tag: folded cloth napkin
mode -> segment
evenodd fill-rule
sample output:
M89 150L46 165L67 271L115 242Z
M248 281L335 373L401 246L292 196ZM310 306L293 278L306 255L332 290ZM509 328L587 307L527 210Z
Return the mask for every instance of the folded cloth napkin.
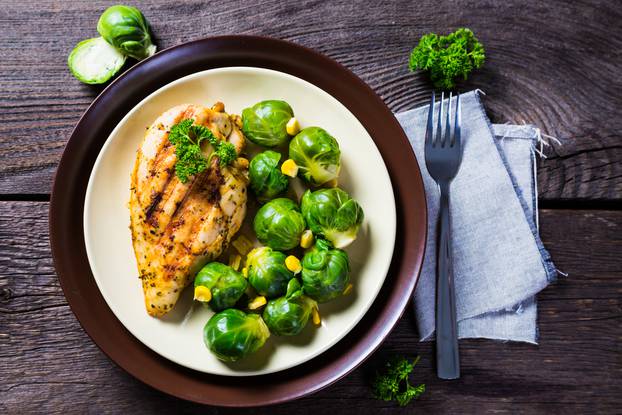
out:
M535 295L556 278L556 270L537 232L537 194L535 174L535 151L539 134L537 129L524 125L492 125L486 115L477 90L461 95L463 158L462 164L450 188L450 213L458 330L459 338L486 338L537 343L537 306ZM428 105L396 115L410 141L421 169L426 193L429 219L425 259L414 297L415 313L421 340L432 340L435 326L436 255L438 214L440 193L437 185L429 175L425 166L424 139L428 110Z

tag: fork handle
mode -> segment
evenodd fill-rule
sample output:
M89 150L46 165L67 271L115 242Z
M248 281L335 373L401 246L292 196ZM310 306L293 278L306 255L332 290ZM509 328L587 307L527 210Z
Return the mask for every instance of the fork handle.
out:
M440 242L437 260L436 319L436 344L437 366L437 376L442 379L456 379L460 377L460 370L456 315L455 296L453 273L453 265L451 257L451 244L449 202L449 183L440 184L441 191L440 206Z

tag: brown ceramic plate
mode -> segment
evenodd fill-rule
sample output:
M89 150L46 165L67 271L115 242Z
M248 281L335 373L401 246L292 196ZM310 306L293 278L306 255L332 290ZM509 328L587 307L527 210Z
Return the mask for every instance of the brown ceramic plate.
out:
M65 150L56 174L50 209L50 228L52 251L57 272L67 300L85 330L99 347L116 363L142 381L162 391L181 398L208 404L230 406L252 406L282 402L314 392L341 378L357 366L378 347L400 317L411 296L423 259L427 224L424 191L416 159L401 128L389 110L375 93L357 77L339 64L313 51L284 41L250 36L223 36L195 41L165 50L138 64L106 88L87 110L74 130ZM390 174L397 205L397 235L394 256L382 290L366 315L347 336L331 348L310 361L287 370L270 374L239 379L193 371L166 360L148 348L130 334L109 309L94 281L86 255L82 221L85 193L90 171L105 140L124 115L149 94L176 79L202 70L233 66L246 66L272 69L299 77L321 88L339 100L363 125L380 151Z

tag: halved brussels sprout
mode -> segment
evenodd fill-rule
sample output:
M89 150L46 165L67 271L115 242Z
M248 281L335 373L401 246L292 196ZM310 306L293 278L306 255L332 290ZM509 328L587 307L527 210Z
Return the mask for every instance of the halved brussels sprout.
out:
M292 140L289 145L289 158L293 160L299 168L298 175L312 185L319 186L333 180L337 180L340 169L340 150L336 139L323 129L318 127L308 127L299 132Z
M106 82L119 72L126 60L126 57L116 49L105 41L102 37L83 40L73 49L68 58L68 65L73 75L82 82L89 84L101 84Z
M252 250L247 257L247 270L249 282L258 293L268 298L273 298L285 294L289 281L294 277L294 273L287 268L285 263L286 255L278 251L274 251L268 247L261 247Z
M97 25L97 30L104 39L124 54L139 60L152 56L156 52L156 47L152 42L149 24L141 12L135 7L120 5L116 5L110 7L101 15Z
M269 301L263 313L263 318L270 331L276 335L291 336L299 334L307 324L312 313L313 308L317 308L317 302L305 295L303 295L303 291L297 279L293 279L289 282L286 296L273 300Z
M269 338L270 334L269 330L262 318L256 314L247 314L242 311L230 308L213 315L204 327L204 341L209 350L215 354L217 358L223 361L236 361L256 351L264 345L265 341Z
M364 213L359 204L344 191L338 188L332 188L330 189L323 189L312 192L308 190L304 193L301 202L301 210L307 224L314 234L322 236L333 244L336 248L342 248L348 245L355 240L360 226L364 218Z
M281 157L280 153L269 150L257 155L251 160L249 170L250 186L260 202L263 202L274 198L286 190L289 183L288 178L278 169L278 164Z
M281 250L287 250L295 248L299 244L301 236L305 228L305 222L296 203L289 199L285 198L277 198L267 203L258 210L253 223L255 233L260 242L274 249Z
M201 286L209 288L211 295L211 299L208 304L213 310L217 312L234 306L245 292L248 283L244 276L229 266L218 262L213 262L204 266L197 274L194 281L194 288Z
M289 140L290 136L287 131L287 124L294 115L293 110L287 102L278 100L266 100L258 103L242 111L243 131L244 135L251 141L259 145L267 147L273 147L281 145L285 143Z
M346 252L340 249L333 249L327 241L319 239L316 243L313 248L306 253L303 259L303 263L302 277L304 293L319 303L323 303L333 299L341 295L349 282L349 273L350 269L348 256Z

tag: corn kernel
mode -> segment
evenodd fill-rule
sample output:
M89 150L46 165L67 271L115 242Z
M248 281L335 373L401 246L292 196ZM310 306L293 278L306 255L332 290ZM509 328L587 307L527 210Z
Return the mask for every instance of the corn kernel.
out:
M285 260L285 264L288 270L292 271L294 274L298 274L302 270L302 266L300 260L296 257L292 255L289 255Z
M319 326L321 323L321 319L318 308L317 307L313 307L312 312L312 320L314 325Z
M353 287L353 286L350 282L345 288L342 293L343 295L347 295L352 291Z
M298 167L294 160L290 159L284 161L281 167L282 174L292 177L296 177L298 173Z
M231 254L229 258L229 266L235 270L238 271L241 263L241 256L237 254Z
M301 237L300 246L305 249L309 248L313 245L314 239L313 233L310 229L306 229L303 233Z
M297 135L300 130L300 125L297 119L293 117L287 122L286 127L286 132L291 136Z
M196 286L194 292L194 299L201 302L208 302L211 300L212 296L211 291L208 287L202 286Z
M223 103L219 101L213 105L211 109L216 112L224 112L224 110L225 108Z
M253 245L250 240L243 235L241 235L233 241L232 244L237 251L242 255L246 255L253 249Z
M238 156L236 160L235 161L235 165L240 169L246 169L248 168L250 163L248 159L244 157Z
M249 301L248 308L251 310L255 310L261 307L266 304L267 301L265 296L256 296L250 303Z
M248 269L247 267L243 267L242 270L242 275L246 278L248 278Z

